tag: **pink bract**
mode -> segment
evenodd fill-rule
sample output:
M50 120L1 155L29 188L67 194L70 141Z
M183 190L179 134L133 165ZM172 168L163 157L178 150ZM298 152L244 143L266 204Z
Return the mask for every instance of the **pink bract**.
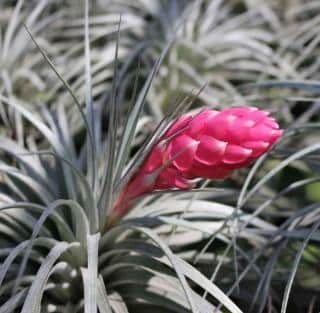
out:
M193 187L192 179L198 178L217 179L223 179L229 176L236 169L247 166L260 156L268 151L281 136L283 132L274 118L270 117L270 113L253 107L238 107L226 109L222 111L205 110L194 116L187 114L176 120L152 150L142 165L129 182L120 195L113 211L115 215L122 215L129 209L131 201L141 195L155 190L178 189L189 189Z

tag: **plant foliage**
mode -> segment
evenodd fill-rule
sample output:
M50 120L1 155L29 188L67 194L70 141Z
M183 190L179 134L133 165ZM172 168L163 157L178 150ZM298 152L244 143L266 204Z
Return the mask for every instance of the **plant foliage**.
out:
M21 1L0 2L0 100L1 118L0 151L0 312L100 312L106 313L143 312L282 312L315 312L319 306L320 217L319 204L319 101L320 85L317 81L319 43L318 36L319 4L313 0L307 6L298 1L287 10L285 2L272 2L257 6L256 1L125 1L85 1L80 6L71 1ZM225 182L199 181L195 190L159 192L141 198L122 222L108 229L108 215L121 188L141 163L152 146L175 118L190 107L195 110L204 105L216 108L243 104L265 108L278 118L286 132L273 151L258 160L251 169L240 171Z

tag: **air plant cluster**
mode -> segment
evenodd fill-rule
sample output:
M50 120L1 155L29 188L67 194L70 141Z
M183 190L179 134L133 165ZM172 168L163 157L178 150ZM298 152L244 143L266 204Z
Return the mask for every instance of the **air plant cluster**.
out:
M256 2L211 0L195 1L166 0L109 1L85 1L83 6L72 1L19 1L0 2L0 312L122 313L131 312L270 312L317 312L320 291L318 266L320 259L319 236L320 219L319 202L319 85L316 81L318 65L316 57L319 50L317 29L320 6L316 2L305 6L299 1L288 8L280 1L256 6Z

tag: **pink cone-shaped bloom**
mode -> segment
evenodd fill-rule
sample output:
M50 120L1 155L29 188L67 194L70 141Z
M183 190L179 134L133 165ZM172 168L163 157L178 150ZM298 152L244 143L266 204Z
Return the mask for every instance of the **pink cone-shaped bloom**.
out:
M252 107L240 107L227 109L220 112L213 110L204 110L195 116L185 115L180 118L172 125L159 142L152 150L139 170L128 183L121 194L113 211L118 216L124 215L130 206L130 201L141 195L155 190L178 189L190 189L193 185L192 180L196 178L223 179L230 175L235 170L249 165L257 158L269 150L282 134L282 131L274 118L270 117L268 112Z

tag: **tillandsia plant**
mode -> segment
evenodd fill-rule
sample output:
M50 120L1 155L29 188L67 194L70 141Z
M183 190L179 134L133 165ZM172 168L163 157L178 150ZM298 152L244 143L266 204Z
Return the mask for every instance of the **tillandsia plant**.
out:
M204 110L192 118L189 113L177 119L151 151L146 160L129 181L120 194L113 210L107 221L112 224L128 211L132 202L137 197L155 190L178 189L191 189L194 185L191 181L197 178L218 179L223 179L227 177L235 170L249 165L256 159L269 150L280 137L282 132L274 118L268 116L268 112L252 107L230 108L220 112L213 110Z
M117 101L117 64L118 48L115 52L114 80L109 105L107 133L101 125L105 115L99 110L95 110L92 94L88 6L86 1L84 36L85 52L85 91L86 106L84 110L73 91L27 27L26 30L48 64L63 84L74 102L83 125L83 134L74 132L66 109L62 102L53 111L43 106L37 107L11 96L0 95L0 101L22 116L21 123L27 127L22 142L6 136L0 136L1 161L0 226L1 261L0 276L0 313L18 311L23 313L58 312L83 312L87 313L102 312L147 312L151 310L161 312L220 312L219 303L232 313L241 313L239 307L199 270L188 262L188 258L173 252L162 233L163 227L177 227L179 234L171 236L174 242L181 233L180 227L183 220L183 231L196 226L185 218L180 219L177 214L184 210L185 202L175 201L177 207L168 220L162 214L139 216L108 229L104 228L116 200L115 196L144 159L145 151L139 151L131 161L131 148L135 146L135 132L139 132L139 120L148 90L172 42L168 44L134 100L132 112L119 124L120 111ZM147 143L151 148L182 109L187 106L183 101L174 112L166 117ZM211 224L210 228L195 227L207 237L217 225ZM182 245L194 242L194 237L190 234ZM201 297L201 290L206 290L211 298ZM224 207L224 216L230 215L230 208ZM253 218L252 225L259 227L258 219ZM156 207L150 207L145 210L150 214ZM215 215L212 205L209 209Z
M13 132L2 132L0 139L0 313L20 312L25 313L129 313L203 313L282 312L310 312L318 303L319 228L320 224L319 204L304 195L305 187L319 183L319 143L315 142L320 127L314 109L318 102L319 84L307 82L278 82L232 87L239 99L224 102L238 107L219 111L213 110L224 106L215 97L206 95L208 108L197 114L186 114L195 102L198 108L203 106L203 91L177 102L156 128L159 116L150 116L150 105L158 106L156 99L148 96L152 84L167 71L166 56L177 69L181 66L169 49L177 36L171 27L162 33L170 40L151 69L149 60L154 60L157 50L150 46L152 57L148 58L148 50L130 49L141 39L132 38L132 32L119 43L119 28L112 57L105 72L101 36L114 32L113 25L119 21L119 14L89 17L89 6L86 0L84 19L60 18L55 9L65 17L65 7L58 5L69 2L68 17L79 16L79 6L73 11L74 1L53 1L54 10L48 10L48 19L57 21L57 28L47 29L44 37L26 23L26 29L38 52L35 58L48 63L40 76L47 82L46 74L50 68L58 78L49 102L29 103L18 94L0 91L1 104L20 116L13 124ZM210 10L198 28L196 18L186 25L187 18L173 18L178 25L210 34L213 28L219 29L217 37L228 40L209 53L208 63L213 62L200 80L212 82L221 75L214 63L225 73L218 97L231 87L235 67L242 64L243 71L237 71L237 82L243 76L256 80L252 65L259 66L258 72L265 73L259 64L267 64L273 48L268 46L265 32L256 31L255 26L262 25L260 15L254 14L253 27L238 28L251 22L252 10L236 17L226 0L222 10L217 10L223 0L197 1L209 4ZM296 122L293 107L306 100L313 104ZM148 21L158 16L165 27L166 15L157 12L157 4L151 14L142 14L136 18ZM272 24L278 20L269 7L263 6L261 10ZM253 54L260 61L245 68L241 61L241 55L248 59ZM278 140L282 132L267 111L285 126L292 124ZM37 15L48 1L33 1ZM169 1L171 16L179 16L174 8L179 1ZM133 56L141 53L141 66L138 71ZM193 80L187 80L182 89L190 93ZM156 85L163 95L170 93L162 83ZM144 28L134 19L133 24L138 24L137 35L143 35ZM122 43L131 53L123 57L121 47ZM302 91L287 98L288 89ZM10 35L19 44L20 31ZM129 63L133 70L128 77L124 75ZM122 0L116 3L125 3L134 9L134 2ZM147 6L161 1L140 0ZM234 0L240 7L241 12L245 6L241 0ZM20 138L10 135L23 128ZM293 179L290 174L293 170L301 176ZM104 21L109 21L112 26L106 30ZM123 22L133 16L122 14ZM304 310L295 305L305 301ZM55 92L64 89L62 98ZM304 297L289 297L293 292ZM197 43L206 43L207 35ZM99 48L91 49L94 40ZM199 78L190 71L188 77ZM252 163L252 167L236 171ZM297 271L300 263L305 271ZM51 61L42 47L51 54ZM84 40L73 46L81 36ZM59 29L66 30L60 37ZM214 21L215 14L219 15L218 21ZM12 75L12 66L7 72Z
M200 100L208 106L212 104L216 107L224 107L226 96L230 96L242 105L246 104L236 86L237 84L255 82L261 77L281 77L279 66L272 61L280 62L269 45L275 38L270 29L277 26L277 18L272 10L272 5L256 6L250 6L251 2L243 1L237 1L203 0L199 1L177 0L155 0L151 1L137 0L134 4L129 0L107 2L98 1L102 10L111 13L117 12L129 20L141 21L137 26L130 29L124 34L126 46L131 47L126 56L126 65L128 72L124 78L130 82L132 75L130 68L130 62L134 62L137 58L141 58L144 68L149 68L165 45L184 14L189 16L177 32L175 44L172 48L153 84L148 96L148 104L153 114L160 120L170 103L172 98L181 93L188 94L189 90L206 82L208 86L199 96ZM120 88L127 88L125 83Z
M278 18L272 11L272 5L256 6L246 1L195 0L138 0L133 3L129 0L113 1L97 1L92 6L90 22L93 96L97 99L96 106L103 105L109 94L109 88L112 83L113 54L118 16L122 15L122 32L118 60L123 66L119 72L122 82L118 87L118 94L121 103L127 100L126 96L131 90L137 59L141 62L140 76L146 78L158 56L181 21L181 17L187 15L177 33L175 44L166 58L147 95L146 104L157 121L160 121L174 98L181 93L187 96L190 90L207 82L208 86L199 96L199 102L208 106L213 105L217 108L227 107L233 100L225 101L225 97L230 97L236 101L238 105L247 105L236 85L244 83L253 82L266 77L277 78L282 77L281 67L286 68L287 64L282 64L270 46L276 38L271 30L279 26ZM56 66L68 81L81 103L84 103L84 87L82 53L83 46L80 40L83 36L82 32L84 23L81 9L72 5L72 1L56 1L56 7L60 4L63 9L60 13L64 18L54 20L52 26L46 30L48 38L59 47L47 45L51 55L57 55ZM48 92L56 100L50 102L54 107L57 102L69 103L68 108L74 110L69 97L59 83L55 82L54 87L50 83ZM71 120L77 129L81 123L77 114L71 114ZM52 76L47 70L43 75Z

